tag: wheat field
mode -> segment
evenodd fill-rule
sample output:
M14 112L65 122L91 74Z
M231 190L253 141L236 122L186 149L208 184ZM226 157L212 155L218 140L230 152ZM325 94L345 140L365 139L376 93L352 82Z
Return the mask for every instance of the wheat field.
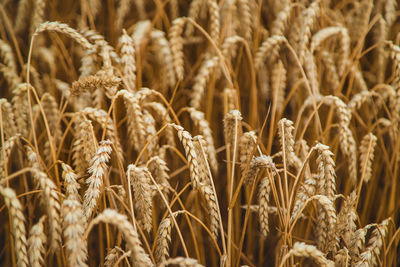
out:
M0 4L0 216L0 266L219 266L223 267L254 266L398 266L400 262L400 33L400 5L394 0L84 0L78 1L2 0Z

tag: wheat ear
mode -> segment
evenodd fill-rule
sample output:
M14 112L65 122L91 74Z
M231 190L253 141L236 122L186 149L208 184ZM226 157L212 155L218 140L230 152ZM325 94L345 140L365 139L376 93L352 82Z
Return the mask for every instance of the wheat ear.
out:
M157 233L156 243L155 247L156 247L154 256L157 263L159 264L165 261L169 256L169 244L171 241L171 234L172 226L171 215L169 215L164 219L162 220L159 226ZM184 213L184 211L178 211L171 214L175 217L180 214Z
M69 266L88 266L86 263L88 257L87 246L87 240L84 239L84 233L86 226L85 215L81 203L73 195L69 195L63 202L62 208L63 218L63 228L67 258Z
M44 221L46 217L42 216L38 222L33 226L32 227L29 233L28 244L28 249L30 266L33 267L37 267L44 266L44 260L43 256L45 255L45 248L44 246L46 242L46 236L44 232Z
M185 18L178 18L173 20L172 25L170 29L168 34L170 42L171 51L173 58L174 67L178 80L182 80L184 75L184 63L183 42L182 33L185 22Z
M314 246L312 245L308 245L302 242L296 242L293 247L283 258L281 262L280 267L284 266L284 264L290 257L295 256L299 257L312 258L319 266L326 267L334 267L334 263L326 258L324 254Z
M162 78L162 83L166 79L166 84L171 87L175 86L176 82L176 79L174 67L174 62L170 46L170 44L166 38L165 33L159 30L153 30L150 35L159 64L160 63Z
M368 243L368 245L366 249L360 256L360 261L355 264L356 267L358 267L365 266L367 262L369 266L377 266L378 258L381 252L382 247L383 247L388 230L389 222L390 219L386 219L373 230L372 235Z
M85 181L89 186L85 193L84 198L83 204L84 212L86 220L89 220L95 210L99 198L102 191L104 176L107 175L108 169L107 163L109 162L110 158L110 154L112 151L112 147L111 149L112 142L108 140L103 140L105 141L101 141L96 153L96 155L92 158L89 170L90 177Z
M74 122L74 127L75 133L74 137L75 139L73 143L72 150L72 154L73 164L78 174L82 175L86 173L86 170L89 166L90 161L96 153L97 145L97 141L94 136L94 130L92 124L90 120L86 120L83 116L78 116Z
M148 255L147 255L142 247L137 231L134 228L129 222L126 216L117 212L117 211L110 209L106 209L100 214L94 218L91 224L95 225L101 222L112 224L116 226L122 233L127 243L127 247L132 251L132 257L136 266L143 267L148 267L153 265Z
M19 135L18 135L11 137L5 141L3 146L0 149L0 180L6 177L8 166L8 164L12 150L14 146L17 142L19 139ZM4 155L3 153L4 150Z
M138 220L142 228L148 232L150 232L152 228L152 198L150 186L150 175L146 167L138 167L133 164L130 164L127 169L127 176L133 187L136 205L137 210L136 215L138 216Z
M207 153L208 159L210 162L211 169L212 169L214 173L218 173L218 163L214 144L214 140L212 134L211 128L208 121L205 119L205 115L204 113L193 108L188 108L191 118L194 122L195 124L198 128L201 135L203 136L206 143Z
M118 136L117 130L115 129L113 120L109 117L106 111L100 109L90 108L86 108L80 112L82 113L80 114L87 115L91 120L95 121L101 125L101 126L106 128L106 137L109 138L115 147L119 157L121 161L124 161L124 155L122 147L120 142Z
M197 160L198 157L193 143L192 137L189 132L185 131L184 128L178 125L174 124L170 124L170 126L174 128L178 133L178 137L180 140L184 148L187 159L189 166L191 182L194 189L198 189L201 179L200 177L199 164Z
M22 206L15 193L13 189L0 186L0 193L4 198L5 204L9 211L9 215L11 219L12 233L14 236L15 252L17 260L17 266L22 267L29 266L27 250L27 246L25 226L25 218L23 212Z
M171 258L161 263L160 263L159 267L164 267L170 265L177 265L181 267L203 267L203 265L199 264L197 260L196 259L180 257L175 257L177 258Z
M121 58L121 62L123 73L124 80L126 83L128 88L134 91L136 88L136 67L135 52L135 48L134 43L131 37L127 34L125 30L124 29L121 36L119 39L120 50Z
M360 149L361 154L360 155L360 172L363 176L363 180L366 184L371 179L372 175L372 166L374 159L374 153L375 147L377 143L377 137L371 133L365 135L362 140L361 142Z
M261 44L257 51L255 55L254 60L255 69L260 70L264 64L265 60L268 58L270 62L274 61L277 57L280 47L283 43L287 42L287 39L283 36L277 35L273 35L275 36L270 37Z
M252 159L249 166L244 178L244 183L249 185L253 184L261 168L265 168L269 167L270 168L275 169L275 165L272 160L271 156L262 155Z
M47 174L43 172L40 164L39 163L38 155L31 149L27 146L27 153L28 159L30 163L33 168L32 174L34 179L35 184L42 190L41 197L42 203L45 205L49 224L50 237L50 247L52 251L58 250L61 239L61 227L60 210L60 206L59 193L57 187Z
M343 239L348 246L351 242L351 238L356 230L357 226L356 225L357 218L356 209L355 204L356 206L356 191L353 191L345 200L343 205L337 217L337 231L340 236L342 236Z
M74 29L70 27L66 24L58 22L51 22L47 21L40 24L36 29L34 33L34 35L36 35L42 32L47 31L53 31L62 33L68 36L73 39L78 43L84 48L86 49L90 49L92 48L92 44L83 36Z
M266 238L268 235L269 229L268 214L269 202L270 190L270 186L269 177L264 177L261 181L259 187L259 192L258 196L259 206L258 212L261 231L263 237Z

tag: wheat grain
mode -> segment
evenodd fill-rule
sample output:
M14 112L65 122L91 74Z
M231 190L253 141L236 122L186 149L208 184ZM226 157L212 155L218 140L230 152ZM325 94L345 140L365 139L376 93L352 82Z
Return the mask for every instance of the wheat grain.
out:
M120 90L117 95L122 95L127 108L128 120L128 132L130 136L130 141L134 147L136 151L140 152L144 146L147 138L144 117L142 110L139 104L138 97L126 90Z
M161 187L165 197L168 201L168 194L171 190L172 189L169 183L169 175L168 173L169 169L166 162L158 156L153 156L155 157L150 158L147 164L149 170L152 174L155 179L155 180L160 187Z
M294 130L293 122L289 120L284 118L285 119L281 119L278 123L278 134L280 137L280 141L282 149L285 153L285 158L289 166L293 166L294 167L299 171L302 165L302 164L300 160L296 155L294 152L294 148L295 142L293 134Z
M127 0L121 0L119 3L116 13L115 27L118 29L121 29L125 18L128 14L130 10L131 5L131 1Z
M46 1L42 0L35 0L34 3L33 15L31 19L30 27L30 31L31 35L32 35L37 27L44 21L45 9L46 5Z

